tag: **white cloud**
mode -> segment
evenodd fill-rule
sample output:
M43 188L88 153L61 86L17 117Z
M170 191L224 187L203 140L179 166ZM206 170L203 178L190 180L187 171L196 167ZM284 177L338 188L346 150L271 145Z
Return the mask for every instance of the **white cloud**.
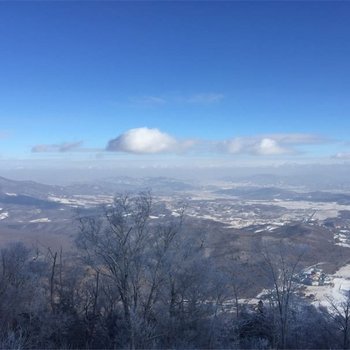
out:
M267 157L287 155L296 155L304 152L308 149L302 146L314 144L322 144L330 141L317 135L292 133L290 134L277 134L261 135L242 137L234 137L230 139L213 141L193 139L179 139L171 135L156 128L141 127L128 130L108 142L107 146L103 149L91 148L82 147L82 142L64 142L57 144L39 144L32 147L32 152L38 153L47 152L57 153L72 152L101 152L105 151L120 152L135 154L150 154L171 153L180 154L190 151L194 154L208 154L221 153L235 155L249 155L263 158ZM350 159L350 153L339 153L331 157L335 159Z
M280 134L260 135L248 137L237 137L226 140L211 141L201 140L194 141L194 139L180 140L158 129L143 127L128 130L114 139L110 140L106 148L109 151L122 152L138 154L177 153L181 153L189 150L193 150L197 153L226 153L234 155L274 156L285 155L291 155L301 153L300 147L311 144L321 144L327 141L326 139L316 135L308 134Z
M31 151L35 153L48 152L67 152L79 150L82 144L82 140L77 142L64 142L60 144L41 144L33 146Z
M166 133L154 128L141 127L141 128L130 129L116 138L109 141L106 150L111 151L141 154L170 153L174 153L183 152L191 148L196 143L192 140L178 140Z
M291 153L288 149L283 147L275 140L271 138L263 138L258 144L256 148L256 153L262 155L278 155L282 154Z
M291 149L283 146L276 140L270 137L247 137L243 138L235 138L218 143L218 150L232 154L241 154L264 155L276 155L287 154L292 153Z
M326 139L317 135L307 134L279 134L263 135L251 137L238 137L223 141L219 141L215 144L218 151L225 152L232 154L245 154L267 156L291 154L295 154L299 152L297 148L299 146L313 144L320 144L326 142Z
M220 149L228 152L228 153L235 154L241 153L244 150L245 146L245 140L241 138L235 138L230 140L222 142L222 144L219 143L219 147Z
M266 137L270 137L279 142L282 144L288 145L309 144L319 144L324 143L329 141L330 140L320 135L310 134L296 133L293 133L289 134L278 134L266 135Z
M340 152L336 154L331 157L337 159L350 160L350 153L347 152L343 153L344 152Z

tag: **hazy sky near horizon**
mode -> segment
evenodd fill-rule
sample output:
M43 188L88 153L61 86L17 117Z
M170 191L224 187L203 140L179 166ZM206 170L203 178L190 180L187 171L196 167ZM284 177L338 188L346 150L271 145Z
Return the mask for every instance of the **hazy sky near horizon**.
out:
M0 3L0 155L2 159L85 159L93 161L94 157L137 160L150 159L203 159L207 162L219 159L257 161L275 159L285 160L330 159L350 160L350 2L284 2L251 1L247 2L157 2L31 1L15 2L5 1Z

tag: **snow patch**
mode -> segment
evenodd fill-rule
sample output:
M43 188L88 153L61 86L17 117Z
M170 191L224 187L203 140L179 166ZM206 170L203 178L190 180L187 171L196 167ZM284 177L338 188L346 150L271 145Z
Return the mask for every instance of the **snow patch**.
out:
M7 212L2 212L4 213L0 213L0 220L3 220L9 217L9 213Z
M30 223L45 223L50 222L52 221L48 218L38 218L40 219L35 219L30 221Z
M317 306L323 306L327 308L332 312L332 303L336 304L340 304L346 300L346 292L350 291L350 264L342 267L333 275L330 277L333 277L332 284L323 286L308 286L306 289L307 292L306 295L314 295L314 300L313 304Z

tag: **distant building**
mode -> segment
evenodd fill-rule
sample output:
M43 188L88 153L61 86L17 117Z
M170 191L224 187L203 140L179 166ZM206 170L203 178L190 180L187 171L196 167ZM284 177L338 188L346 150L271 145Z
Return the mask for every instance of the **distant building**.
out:
M314 267L310 267L305 269L299 274L298 278L299 282L305 285L315 286L328 285L332 283L332 282L331 278L324 273L321 269Z

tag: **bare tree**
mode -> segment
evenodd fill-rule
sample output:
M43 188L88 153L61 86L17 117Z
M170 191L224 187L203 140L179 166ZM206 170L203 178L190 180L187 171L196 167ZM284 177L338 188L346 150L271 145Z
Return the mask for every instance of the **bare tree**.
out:
M164 279L163 269L166 253L169 249L181 224L181 217L178 225L151 226L149 222L152 206L152 198L149 192L135 196L120 195L115 198L113 205L105 208L103 217L86 217L80 218L80 229L79 246L84 249L89 263L102 275L109 278L116 286L123 311L124 319L129 333L128 338L129 347L133 349L138 346L137 342L138 334L144 332L149 329L152 318L152 309L157 300L158 291ZM155 335L148 334L147 337L151 338Z
M290 315L291 305L293 296L296 290L295 278L300 267L299 266L300 260L304 253L303 249L296 248L286 244L281 241L277 245L265 246L262 252L263 260L265 264L265 273L272 288L269 294L268 294L271 305L276 307L278 316L277 321L279 332L279 343L281 348L285 349L287 344L288 326Z
M330 309L328 314L331 319L337 324L342 334L342 349L349 349L349 342L350 320L350 291L348 290L344 292L344 296L343 300L336 300L332 297L328 296L327 300L330 306Z
M31 299L29 290L26 288L29 284L29 277L26 270L26 266L29 255L29 251L22 243L15 243L17 244L12 244L0 250L0 312L1 329L8 327L13 328L11 327L17 323L17 315L25 310Z

